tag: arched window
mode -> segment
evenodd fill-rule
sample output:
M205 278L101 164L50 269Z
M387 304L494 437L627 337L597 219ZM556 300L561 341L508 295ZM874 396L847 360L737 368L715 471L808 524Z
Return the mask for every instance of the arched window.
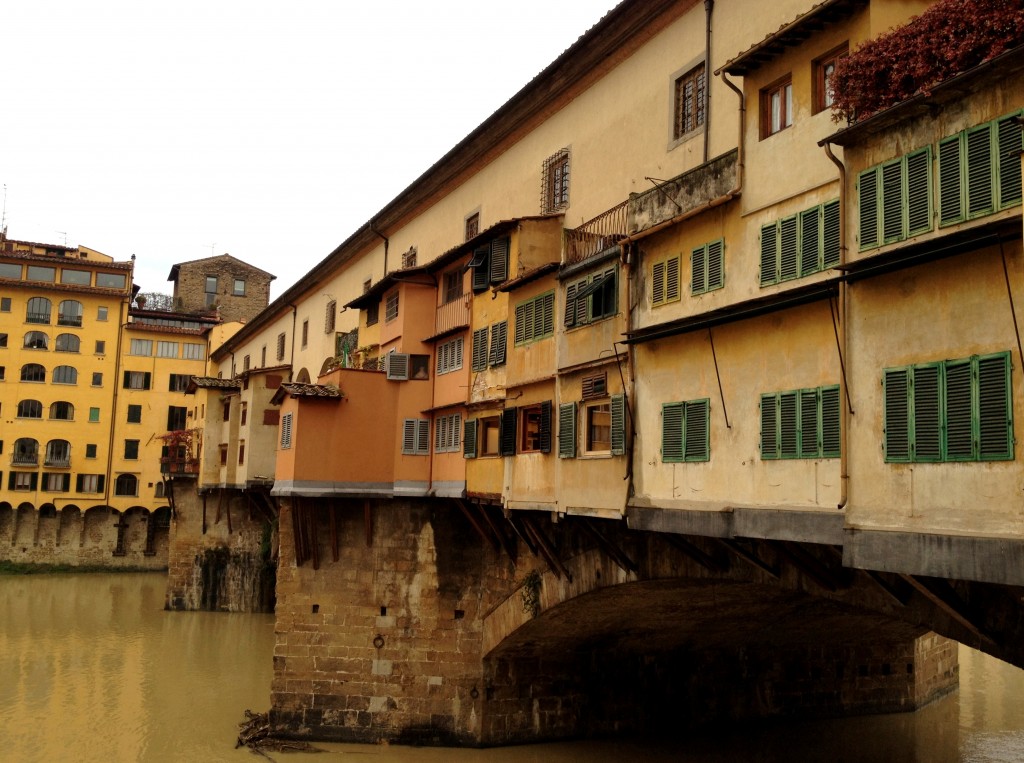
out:
M52 440L47 443L44 466L59 467L70 467L70 443L65 440Z
M26 382L45 382L46 378L46 369L40 364L31 363L23 366L21 370L21 381Z
M135 496L138 492L138 480L134 475L128 474L120 474L115 481L115 495L122 496Z
M77 384L77 368L65 365L54 367L51 379L52 383L59 384L68 384L72 385Z
M161 498L165 497L165 486L163 481L158 481L155 486L155 497Z
M58 309L58 324L66 326L82 326L83 307L82 303L76 300L65 300L60 303Z
M18 403L17 414L17 418L42 418L42 403L36 400L23 400Z
M70 421L74 419L74 405L66 401L57 401L51 404L48 417L52 420L65 420Z
M32 438L21 438L15 441L12 457L12 465L38 465L38 442Z
M49 324L50 320L52 306L49 299L41 297L34 297L28 300L26 318L26 323Z
M49 339L46 333L36 331L30 331L25 334L24 343L24 348L31 349L47 349Z
M55 350L59 352L79 352L80 340L78 336L73 334L66 333L57 335L55 343Z

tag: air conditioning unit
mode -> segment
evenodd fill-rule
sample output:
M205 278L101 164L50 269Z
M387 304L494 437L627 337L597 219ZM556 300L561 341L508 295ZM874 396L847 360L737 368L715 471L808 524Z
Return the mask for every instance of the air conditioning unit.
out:
M409 355L404 353L390 352L385 357L385 370L387 379L404 381L409 379Z

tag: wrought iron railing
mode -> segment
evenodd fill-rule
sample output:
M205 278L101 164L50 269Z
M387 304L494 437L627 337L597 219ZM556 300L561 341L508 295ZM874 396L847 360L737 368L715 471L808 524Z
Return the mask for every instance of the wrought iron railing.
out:
M627 215L628 201L625 201L577 227L565 232L566 264L574 264L604 251L627 236Z
M71 460L70 456L47 455L44 461L44 466L59 468L70 468L71 464Z
M11 459L11 464L14 466L37 466L39 461L38 454L14 453Z

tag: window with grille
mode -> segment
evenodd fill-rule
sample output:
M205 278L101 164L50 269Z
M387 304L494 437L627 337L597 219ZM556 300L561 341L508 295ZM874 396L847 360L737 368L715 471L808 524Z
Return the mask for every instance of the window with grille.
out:
M1009 352L888 369L883 374L884 404L884 452L886 462L928 462L1014 460L1014 449Z
M245 296L246 292L246 281L243 279L234 278L233 281L233 296Z
M706 86L705 65L701 63L682 76L676 79L674 83L674 119L673 138L678 139L703 125L705 121L705 90Z
M12 456L12 464L17 465L37 465L39 448L38 441L33 438L20 438L15 441Z
M462 418L460 413L435 417L435 430L434 449L436 453L451 452L459 452L462 447Z
M840 457L840 398L838 385L762 394L760 404L761 432L761 458L766 459L835 458Z
M765 286L810 275L838 265L840 258L840 212L838 200L833 200L762 226L760 233L760 285Z
M281 362L284 358L285 352L285 333L280 333L277 338L277 360Z
M859 227L860 249L864 250L903 240L932 229L931 147L927 147L863 171L858 176Z
M582 325L615 315L617 311L617 267L589 276L566 286L566 298L564 314L564 326L569 327Z
M547 214L563 209L568 206L569 198L570 154L568 147L562 149L546 159L542 166L542 185L541 212Z
M651 283L651 297L653 307L680 300L681 291L680 286L680 263L681 259L679 254L666 259L654 262L652 266Z
M465 218L465 235L464 240L467 241L479 234L480 216L478 212L474 212Z
M444 374L463 368L463 351L464 337L459 337L436 346L436 374Z
M399 309L399 291L394 291L385 297L385 322L389 322L394 320L398 317Z
M459 270L444 273L443 279L444 299L445 304L453 302L459 299L463 294L463 272Z
M425 419L405 419L403 422L402 455L429 455L429 441L430 421Z
M695 248L691 251L691 295L698 295L724 287L724 269L723 265L724 251L724 240L720 239Z
M710 460L709 399L688 401L662 404L662 461L666 463L689 462L705 462Z
M554 292L550 291L529 300L517 304L515 310L515 345L521 345L552 336L554 332L553 312L554 308Z
M71 447L69 442L61 439L52 440L47 443L44 464L45 466L60 467L66 467L70 466L71 454Z

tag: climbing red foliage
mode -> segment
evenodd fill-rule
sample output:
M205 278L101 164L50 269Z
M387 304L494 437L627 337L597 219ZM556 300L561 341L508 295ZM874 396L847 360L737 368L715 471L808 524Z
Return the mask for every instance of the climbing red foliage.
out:
M921 15L912 19L905 25L864 43L838 62L833 77L834 94L833 107L835 121L856 121L898 103L918 93L926 93L937 84L1017 46L1024 44L1024 0L940 0Z

